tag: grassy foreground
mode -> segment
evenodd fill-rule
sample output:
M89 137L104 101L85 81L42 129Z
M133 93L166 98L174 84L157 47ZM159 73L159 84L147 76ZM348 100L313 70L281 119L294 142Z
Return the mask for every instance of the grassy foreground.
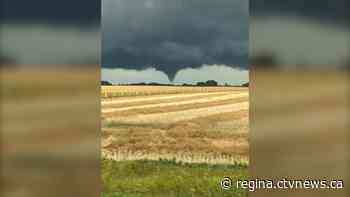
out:
M170 197L223 197L240 197L247 196L247 191L240 189L236 189L235 184L235 180L240 179L247 179L248 175L248 171L247 166L243 164L231 165L188 164L185 164L167 160L153 161L146 160L142 161L115 161L102 159L102 176L103 186L102 197L161 197L165 196ZM221 189L220 184L221 179L226 176L233 178L233 185L232 189L226 191Z

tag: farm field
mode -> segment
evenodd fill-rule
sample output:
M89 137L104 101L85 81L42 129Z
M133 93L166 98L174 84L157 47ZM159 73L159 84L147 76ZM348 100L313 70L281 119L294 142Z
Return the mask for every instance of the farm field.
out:
M224 163L229 164L235 161L248 161L248 89L238 88L215 87L216 92L212 91L204 93L182 93L167 95L134 96L102 100L102 140L103 152L120 160L137 157L133 159L153 159L159 157L170 158L174 157L181 160L190 160L194 157L193 163L197 160L200 162L205 161L212 163ZM169 87L145 87L140 90L149 89L154 91L158 88L158 92L166 92ZM202 91L202 88L198 88L198 92ZM125 92L127 87L123 87ZM176 87L179 91L181 87Z
M98 66L91 65L86 69L82 67L76 69L66 66L62 68L34 68L23 65L23 68L4 69L0 68L0 130L1 134L0 138L1 154L0 162L1 170L0 174L1 186L0 196L13 197L25 196L30 197L63 196L78 196L91 197L100 195L100 189L96 186L100 182L99 165L100 161L99 138L100 122L98 118L100 114L99 107L99 83Z
M240 88L241 87L204 87L182 86L154 86L146 85L148 86L134 85L129 86L127 85L116 85L114 86L102 86L101 95L102 98L120 97L135 96L159 95L169 94L190 93L190 94L197 93L219 92L232 90L233 91L240 91L245 89L244 87Z
M163 187L168 188L176 196L233 196L242 196L245 191L232 191L226 194L220 193L212 194L219 189L220 178L231 175L236 177L235 174L242 178L247 176L249 144L248 135L248 119L249 97L248 88L232 87L194 87L138 86L139 90L132 86L102 87L102 91L116 91L118 96L102 98L101 104L102 116L102 154L104 159L102 167L104 186L104 196L111 196L123 190L120 184L121 178L109 173L112 164L115 168L116 173L121 174L123 168L148 171L144 181L141 177L129 177L128 180L139 181L142 186L134 191L129 187L126 192L116 196L144 196L152 192L156 196L165 196L164 192L143 182L147 180L155 184L164 183ZM199 183L198 188L189 188L189 176L194 183ZM123 92L135 92L134 96L122 96L118 91ZM177 186L172 182L164 179L182 179ZM201 180L205 174L209 175L205 180ZM173 171L180 171L176 174L169 172ZM210 188L204 189L205 184ZM148 94L148 90L153 93Z

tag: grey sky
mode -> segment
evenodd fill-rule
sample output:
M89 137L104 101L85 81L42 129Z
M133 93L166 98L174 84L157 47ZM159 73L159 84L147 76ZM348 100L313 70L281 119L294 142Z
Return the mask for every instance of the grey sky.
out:
M173 81L174 84L193 83L210 80L215 80L222 85L226 83L234 85L240 85L248 81L248 70L242 69L238 69L230 67L223 65L203 65L202 67L196 68L186 68L179 71ZM115 84L123 84L145 82L171 83L166 75L162 72L153 68L149 68L142 70L138 70L118 68L102 68L101 75L103 80L109 81Z
M103 0L102 3L102 40L102 66L105 68L118 68L140 70L153 67L167 74L170 79L174 79L177 72L182 69L187 68L197 68L205 64L211 65L216 64L223 64L227 66L247 69L248 62L248 1L246 0L167 0Z
M56 64L98 64L100 57L100 33L98 27L92 27L82 30L69 26L54 26L39 24L2 24L0 31L1 34L0 39L3 53L11 57L15 58L16 64L25 65L23 64L32 65L37 64L41 65Z
M33 1L13 0L2 0L1 6L0 44L1 43L0 55L6 57L3 59L10 59L11 63L28 66L29 65L52 65L99 64L100 56L100 43L101 39L99 26L100 22L101 8L101 1L97 0L61 0L57 1L37 0Z
M151 65L173 74L180 69L190 67L197 67L203 64L226 64L232 67L243 65L246 61L248 33L248 0L107 0L102 0L104 31L103 39L105 67L129 67L133 69L142 69ZM64 0L56 1L38 0L34 1L12 0L3 0L1 9L2 21L0 29L0 38L1 48L0 55L9 56L21 64L94 64L99 62L100 56L100 44L101 38L99 26L101 10L101 0ZM250 0L249 4L250 8L250 56L261 50L270 50L277 54L284 64L302 62L320 64L325 64L344 61L344 54L349 54L349 50L346 46L349 41L349 0L312 0L308 1L302 0ZM108 64L108 56L112 59L116 58L116 63ZM114 51L115 55L108 55L109 51Z
M350 32L349 13L349 0L311 0L307 1L303 0L286 0L282 1L278 0L250 0L250 13L251 17L249 30L250 36L249 54L253 57L257 55L262 54L266 51L276 57L279 64L285 67L304 66L329 67L342 66L346 66L350 60L349 53L350 55L349 36Z
M328 66L341 65L345 63L349 57L350 52L350 48L349 44L350 40L349 36L350 32L350 28L337 26L327 25L312 21L294 17L269 16L271 17L252 17L250 25L250 39L249 54L253 56L263 51L268 51L272 53L277 57L280 64L286 67L298 64L303 64L311 66Z

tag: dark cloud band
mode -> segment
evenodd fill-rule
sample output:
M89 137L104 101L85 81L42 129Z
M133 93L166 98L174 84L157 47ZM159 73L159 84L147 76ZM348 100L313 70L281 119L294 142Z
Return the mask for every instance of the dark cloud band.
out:
M72 24L77 25L96 24L100 24L101 6L101 1L97 0L57 0L52 1L42 0L25 1L21 0L3 0L1 4L1 19L7 23L12 22L32 22L30 21L44 22L50 24Z
M102 63L103 67L113 68L114 67L132 69L143 69L151 66L166 73L171 79L175 76L176 72L186 67L196 68L206 64L224 64L232 67L247 68L248 52L248 1L244 0L180 0L176 1L170 0L103 0L102 27L103 34L102 49Z
M286 0L282 1L278 0L267 0L263 1L259 0L250 0L250 12L251 16L255 16L284 15L295 17L301 17L305 19L309 19L323 23L330 23L349 27L350 16L349 15L349 8L350 4L348 0L335 0L331 1L327 0L307 0L309 1L301 0Z

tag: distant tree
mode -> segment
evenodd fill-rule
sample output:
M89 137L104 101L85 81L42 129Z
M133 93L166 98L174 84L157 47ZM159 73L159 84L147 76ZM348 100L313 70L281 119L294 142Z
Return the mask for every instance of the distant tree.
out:
M249 82L245 83L240 86L245 87L249 87Z
M349 58L343 63L342 68L343 70L350 71L350 58Z
M101 81L101 85L104 86L109 86L113 85L111 82L107 81Z
M250 66L251 64L254 68L269 69L275 69L277 68L279 64L277 58L275 54L271 52L265 51L266 52L262 52L258 54L257 54L250 59Z
M6 66L6 68L10 66L13 67L16 62L15 59L9 56L4 54L4 53L0 51L0 68L5 68Z
M209 80L205 82L206 86L218 86L218 82L214 80Z
M218 82L217 82L214 80L209 80L205 82L198 82L197 81L196 86L218 86Z
M198 82L197 81L196 86L206 86L206 83L204 82Z
M143 82L141 83L131 83L127 85L136 86L140 86L147 85L147 84Z

